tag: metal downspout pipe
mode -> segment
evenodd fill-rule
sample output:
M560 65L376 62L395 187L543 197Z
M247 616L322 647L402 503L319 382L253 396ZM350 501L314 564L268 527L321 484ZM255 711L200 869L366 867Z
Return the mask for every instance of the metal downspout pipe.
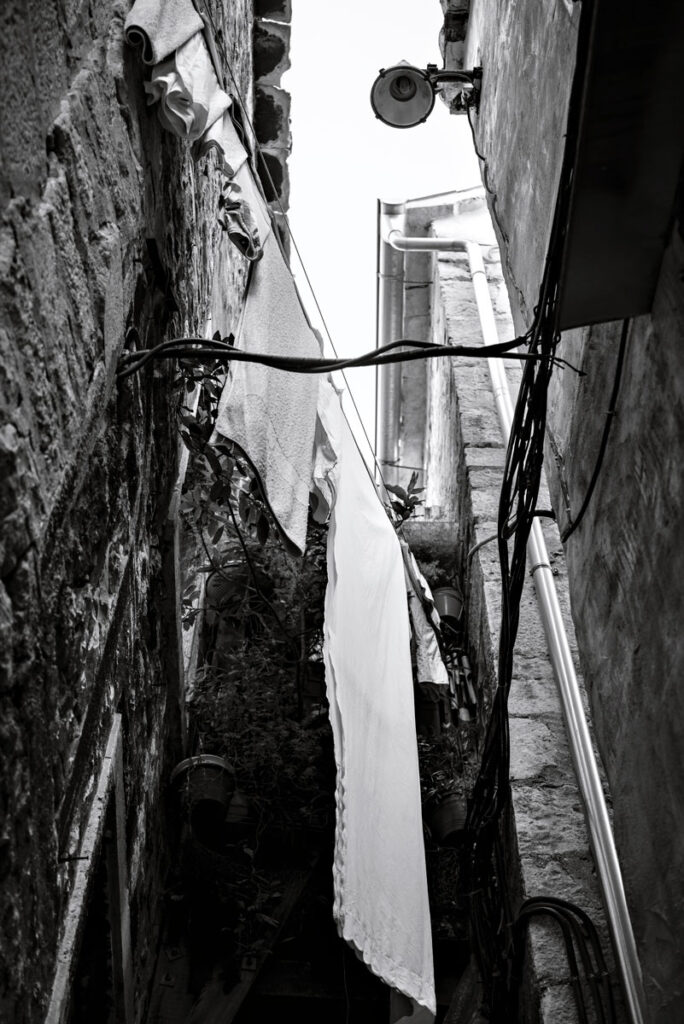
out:
M534 519L527 547L528 558L535 584L540 614L562 707L571 754L584 807L586 820L628 1012L630 1024L645 1024L646 1018L642 976L610 820L585 714L540 521ZM467 254L478 310L484 344L495 344L499 339L480 246L477 242L456 238L414 238L406 236L402 230L400 211L395 208L392 215L381 219L381 236L387 244L401 251L461 251ZM487 359L497 411L505 445L510 437L514 409L503 363L497 359Z
M396 471L391 468L399 462L398 441L399 437L401 406L401 363L380 365L376 371L376 455L385 483L396 483ZM379 347L400 339L403 333L404 259L403 254L390 245L378 232L378 322L377 343ZM381 224L387 216L392 215L399 207L395 204L379 202L379 219Z

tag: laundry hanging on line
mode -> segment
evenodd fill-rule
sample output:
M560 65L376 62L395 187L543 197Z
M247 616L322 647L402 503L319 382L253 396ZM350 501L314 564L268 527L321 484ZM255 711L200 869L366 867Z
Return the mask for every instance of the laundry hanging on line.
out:
M199 140L197 144L197 156L201 157L206 155L213 149L217 150L221 156L224 171L228 177L235 177L248 159L248 153L239 136L229 109L213 123Z
M327 379L322 382L319 419L326 436L327 452L315 459L315 488L321 493L323 505L332 503L328 540L328 583L325 600L324 659L337 771L336 797L337 815L334 861L334 915L340 933L375 974L411 1001L417 1022L420 1006L427 1021L435 1012L431 927L427 889L410 653L409 624L402 556L399 543L342 411L339 395Z
M125 21L125 37L130 44L142 47L143 59L153 64L150 79L143 84L150 105L156 105L159 119L164 128L183 140L194 143L193 155L198 159L215 149L219 154L220 168L225 178L218 213L219 219L229 239L247 260L256 260L261 257L263 243L271 227L270 213L249 162L249 155L239 136L231 115L232 98L220 87L213 41L206 38L207 26L191 3L178 0L168 4L159 0L137 0ZM167 7L176 10L179 25L171 27ZM154 60L163 52L164 60Z
M128 44L140 48L143 61L150 65L157 64L164 60L204 27L204 22L191 0L136 0L126 17L124 25L124 36Z
M159 102L158 115L163 126L178 136L191 142L197 140L221 117L231 104L231 98L220 87L203 32L199 31L165 60L153 67L150 81L143 84L150 104Z
M337 768L337 818L334 865L335 917L341 935L393 990L393 1019L419 1024L432 1019L435 1011L434 977L414 718L408 614L402 557L398 541L354 441L333 385L317 376L285 374L255 363L237 363L221 395L213 442L226 437L242 451L261 482L263 493L291 551L304 552L312 476L320 499L316 517L330 513L324 654ZM306 357L320 357L322 344L307 318L288 265L275 234L265 201L235 132L217 79L209 75L210 54L200 33L187 50L152 75L165 128L195 143L198 155L214 146L222 151L224 172L236 171L234 195L248 203L258 231L262 232L263 258L253 266L237 339L242 349ZM149 15L151 3L139 0Z
M221 397L215 427L214 442L225 437L239 446L257 475L267 502L291 551L305 551L316 420L320 379L317 375L287 374L257 363L239 362L234 368ZM304 312L294 281L275 234L272 230L264 243L263 259L254 265L236 341L237 346L249 352L266 352L305 357L321 356L321 345Z
M439 614L435 608L430 587L422 573L407 542L401 538L400 543L404 566L406 586L412 630L415 643L416 663L416 676L418 684L431 684L449 689L449 678L441 653L436 631L440 625Z

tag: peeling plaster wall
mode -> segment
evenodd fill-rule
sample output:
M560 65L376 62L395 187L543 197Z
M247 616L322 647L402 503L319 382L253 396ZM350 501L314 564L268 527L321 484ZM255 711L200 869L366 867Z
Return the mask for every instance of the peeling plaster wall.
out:
M126 821L136 1019L143 1018L156 945L163 873L167 869L165 798L169 770L181 751L182 675L179 671L175 531L167 519L178 448L171 368L158 369L117 388L114 376L127 325L137 325L144 346L180 332L203 333L209 314L222 332L234 327L244 288L246 261L224 240L215 216L220 180L215 154L194 164L187 147L161 130L154 110L146 107L140 56L122 43L126 2L34 0L8 3L1 10L2 78L0 196L0 463L2 467L0 573L0 1019L19 1023L43 1021L51 987L54 958L81 840L113 712L123 714ZM245 96L251 95L252 0L223 0L212 7Z
M652 313L632 321L618 409L600 478L584 523L565 544L572 608L597 738L613 794L615 834L644 975L650 1023L674 1024L684 1018L684 786L680 769L684 747L684 645L681 639L684 611L683 480L684 394L680 365L684 309L682 220L676 222L663 262ZM528 326L536 299L554 204L581 5L559 0L472 0L465 65L483 64L483 100L476 121L477 146L486 158L486 177L516 329ZM556 376L551 389L546 463L552 500L561 528L578 512L594 468L614 377L621 322L565 333L562 354L588 373L583 379L567 372Z

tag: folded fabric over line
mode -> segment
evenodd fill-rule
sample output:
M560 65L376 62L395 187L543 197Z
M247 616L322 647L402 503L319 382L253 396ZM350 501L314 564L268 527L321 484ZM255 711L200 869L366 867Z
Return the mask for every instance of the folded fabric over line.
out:
M203 28L203 21L191 0L136 0L126 18L124 25L124 33L127 44L142 47L142 60L148 64L158 64L180 47Z
M222 154L224 171L231 177L235 176L248 158L248 154L239 136L229 109L213 123L197 143L197 157L205 156L213 147Z
M314 483L324 505L332 503L328 540L328 585L325 598L324 655L337 770L337 820L333 869L335 917L339 932L375 974L409 999L417 1022L435 1014L434 974L423 835L405 580L400 547L341 409L339 396L328 380L321 385L320 425L326 437L326 449L315 458Z
M233 179L227 180L223 184L220 205L219 222L231 241L235 245L245 258L252 261L260 259L263 251L259 232L254 214L254 205L250 204L242 193L242 189Z
M415 644L417 680L420 683L431 683L449 688L448 673L442 658L434 626L439 624L439 615L435 608L430 587L420 570L413 554L405 540L400 541L404 566L410 616ZM424 607L424 602L431 605L431 615L429 619Z
M158 116L163 126L178 136L191 141L199 139L224 113L231 104L231 99L220 87L203 34L200 30L188 40L170 57L154 67L150 81L143 84L150 104L159 102Z
M259 477L267 502L290 548L301 554L305 550L316 418L320 380L318 376L288 373L257 364L240 362L234 368L221 396L213 440L216 444L221 437L230 439L241 449ZM275 235L272 230L265 241L262 260L254 264L242 320L235 343L246 351L305 357L320 357L321 345L304 312L294 281Z
M272 228L272 221L268 205L256 181L249 163L244 163L233 179L234 184L240 191L240 199L249 209L252 220L255 226L258 238L258 243L261 249Z

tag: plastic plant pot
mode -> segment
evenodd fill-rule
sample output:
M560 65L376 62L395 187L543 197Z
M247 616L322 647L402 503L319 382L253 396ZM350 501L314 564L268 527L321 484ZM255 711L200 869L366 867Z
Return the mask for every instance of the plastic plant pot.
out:
M463 599L461 594L455 587L442 587L434 590L432 595L435 606L440 616L440 619L453 628L456 629L460 627L463 610Z
M222 758L215 755L202 754L191 757L179 763L173 771L171 777L172 784L178 787L181 804L187 807L192 830L197 839L209 846L213 846L217 840L226 816L226 812L235 788L234 772L232 766Z
M467 804L464 798L455 793L448 793L440 797L433 799L425 809L426 820L433 840L440 846L452 847L458 846L465 836L465 828L467 816Z

